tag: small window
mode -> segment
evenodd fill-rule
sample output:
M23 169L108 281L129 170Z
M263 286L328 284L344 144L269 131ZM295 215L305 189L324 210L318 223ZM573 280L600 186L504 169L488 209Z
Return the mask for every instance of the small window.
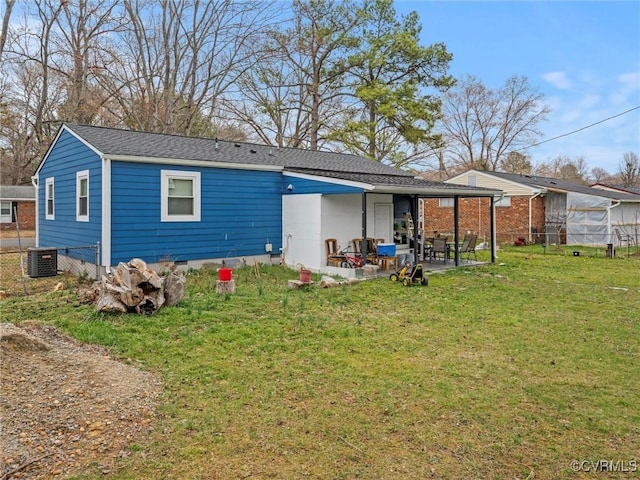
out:
M162 196L161 207L161 217L162 221L200 221L200 172L194 172L162 170L161 175Z
M439 207L442 208L453 208L454 206L454 198L450 197L446 198L440 198L439 201Z
M510 207L511 205L511 198L510 196L506 196L496 200L495 205L497 207Z
M0 213L3 217L8 215L9 217L11 214L11 206L12 202L8 201L4 201L0 202Z
M0 223L12 223L12 201L2 201L0 204Z
M46 201L45 199L46 206L45 215L45 219L50 220L55 220L54 209L54 178L52 177L46 179L45 188L45 193Z
M76 189L77 195L77 210L76 217L77 221L89 221L89 171L82 171L77 173L77 185Z

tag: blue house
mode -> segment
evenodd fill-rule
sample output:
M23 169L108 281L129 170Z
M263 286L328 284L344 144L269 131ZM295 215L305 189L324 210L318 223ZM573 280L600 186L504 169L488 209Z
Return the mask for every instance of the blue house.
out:
M492 197L500 195L501 191L420 180L409 173L358 156L109 128L65 124L60 129L34 175L34 182L37 186L37 245L41 247L67 247L100 244L100 266L105 268L139 257L152 266L168 262L198 268L209 262L224 262L231 265L240 261L281 261L292 266L300 264L316 270L328 269L323 239L335 237L344 248L355 238L374 237L392 241L399 219L410 213L417 219L418 197Z

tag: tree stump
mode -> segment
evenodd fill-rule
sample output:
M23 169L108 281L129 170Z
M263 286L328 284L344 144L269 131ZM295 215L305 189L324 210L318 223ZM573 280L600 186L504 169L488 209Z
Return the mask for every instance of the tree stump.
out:
M235 294L236 290L235 280L231 280L227 281L217 280L216 285L216 292L219 294Z

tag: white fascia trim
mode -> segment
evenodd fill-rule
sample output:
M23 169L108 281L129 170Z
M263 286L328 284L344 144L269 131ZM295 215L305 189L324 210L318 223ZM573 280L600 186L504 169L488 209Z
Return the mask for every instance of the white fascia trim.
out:
M34 207L35 213L35 247L39 246L39 234L40 230L39 211L40 207L39 194L39 178L35 175L31 177L33 185L35 189L35 209Z
M420 195L426 197L437 198L442 198L458 196L463 197L499 197L504 195L504 192L497 190L471 191L464 189L438 189L430 187L418 187L386 186L376 186L372 190L377 193L403 193Z
M104 155L104 158L113 161L120 161L169 165L187 166L232 169L268 171L273 171L278 172L282 171L285 167L262 165L258 165L234 163L195 160L171 158L148 157L119 155Z
M102 207L101 205L102 213L101 246L101 266L110 266L111 254L111 196L111 162L109 159L102 157L101 161L102 167Z
M307 174L295 172L291 172L285 171L283 175L297 178L311 180L320 182L340 185L347 186L369 190L373 190L375 187L371 184L346 180L340 179Z
M91 150L100 156L103 154L92 145L79 136L65 125L62 125L46 152L35 173L34 172L34 176L38 176L41 169L53 148L64 131L69 133Z

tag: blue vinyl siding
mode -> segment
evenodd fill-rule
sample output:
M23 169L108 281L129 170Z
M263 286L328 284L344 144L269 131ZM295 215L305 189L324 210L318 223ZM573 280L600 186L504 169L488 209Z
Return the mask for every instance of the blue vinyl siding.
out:
M137 257L149 262L194 260L257 255L265 254L264 243L271 242L276 253L281 246L282 216L281 192L282 188L282 175L278 172L272 172L211 168L202 168L113 161L111 170L112 182L112 237L111 265ZM161 222L161 170L201 171L201 222Z
M102 218L101 203L102 173L100 157L93 151L68 132L63 131L47 157L38 174L39 187L38 194L39 246L45 247L82 246L93 245L101 240L101 230ZM89 222L80 222L76 220L76 172L89 170ZM46 220L46 179L54 177L54 220Z
M285 195L306 194L355 194L362 193L363 189L356 187L331 183L315 180L306 179L284 175L284 187L283 192ZM287 186L292 185L294 189L289 192L288 193Z

